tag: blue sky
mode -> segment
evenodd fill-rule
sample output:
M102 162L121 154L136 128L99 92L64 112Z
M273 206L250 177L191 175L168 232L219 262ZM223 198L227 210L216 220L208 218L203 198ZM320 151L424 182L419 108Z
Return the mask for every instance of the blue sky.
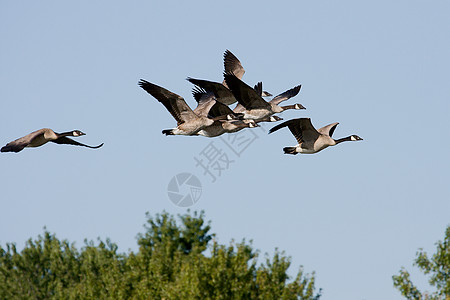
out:
M450 5L447 1L296 1L228 2L84 1L75 3L20 1L7 1L0 5L0 63L0 141L2 145L39 128L48 127L61 132L79 128L88 135L77 139L88 144L106 143L100 150L50 144L16 154L2 153L0 160L1 203L0 218L0 243L15 242L22 247L25 240L41 233L43 227L82 246L84 238L110 237L123 251L136 250L136 234L143 231L145 212L178 214L187 211L172 204L167 196L167 186L172 177L182 171L197 175L203 186L201 198L191 209L204 210L221 243L252 239L256 248L272 254L276 246L292 257L292 274L303 264L306 272L316 271L317 287L323 288L323 299L402 299L392 285L392 276L403 266L412 271L412 278L422 287L426 286L426 279L410 265L419 247L433 253L435 242L443 237L450 220L448 139L450 46L448 13ZM284 156L281 148L297 144L287 129L270 135L258 128L257 138L238 157L220 139L163 136L160 130L173 127L176 123L161 104L137 86L141 77L181 95L194 107L188 77L222 81L222 54L228 48L240 59L246 70L243 80L252 85L262 80L266 91L277 94L302 83L302 91L288 103L302 103L308 110L284 112L282 118L310 117L316 128L339 121L334 137L356 134L365 139L361 142L345 143L314 155ZM195 159L211 142L233 161L214 183L195 164Z

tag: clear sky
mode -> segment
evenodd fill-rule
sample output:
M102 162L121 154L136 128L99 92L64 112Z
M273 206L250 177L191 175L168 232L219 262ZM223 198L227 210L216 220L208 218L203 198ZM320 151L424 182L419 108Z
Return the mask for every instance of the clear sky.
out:
M187 211L170 203L166 189L173 176L183 172L193 173L202 183L202 195L191 210L204 210L222 244L252 238L254 247L272 254L276 246L292 257L292 274L303 264L306 272L316 271L317 287L323 288L323 299L401 299L399 292L393 288L391 276L404 266L410 271L418 247L432 252L450 222L449 147L448 121L449 115L450 26L448 1L343 1L78 1L69 3L58 1L3 1L0 5L0 145L46 126L60 132L78 129L88 134L76 140L93 145L105 142L99 150L52 144L18 153L2 153L0 157L0 243L15 242L22 247L26 239L42 233L44 228L83 247L83 239L110 238L120 246L121 251L136 250L136 234L143 231L145 212L178 214ZM302 83L301 93L287 103L302 103L308 110L284 112L282 118L310 117L316 128L339 121L334 137L356 134L365 141L344 143L314 155L285 156L281 148L295 145L296 141L286 128L268 136L263 129L252 129L256 137L239 156L224 144L237 141L197 137L163 136L160 130L174 127L175 122L165 108L136 84L142 78L182 95L191 106L195 106L188 77L222 81L222 56L225 49L231 50L241 61L246 71L243 80L251 85L263 80L265 90L277 94ZM211 143L232 161L213 182L195 162ZM412 277L422 288L427 282L419 272L413 272Z

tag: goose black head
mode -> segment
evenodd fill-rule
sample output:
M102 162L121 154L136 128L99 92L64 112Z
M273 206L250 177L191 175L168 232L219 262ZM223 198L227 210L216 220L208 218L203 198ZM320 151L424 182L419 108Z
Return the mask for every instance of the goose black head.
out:
M282 118L275 115L274 115L270 117L269 121L271 122L275 122L283 120Z
M353 141L364 140L362 138L356 135L351 135L351 140Z
M85 133L84 133L79 130L74 130L72 133L73 136L76 137L85 135Z

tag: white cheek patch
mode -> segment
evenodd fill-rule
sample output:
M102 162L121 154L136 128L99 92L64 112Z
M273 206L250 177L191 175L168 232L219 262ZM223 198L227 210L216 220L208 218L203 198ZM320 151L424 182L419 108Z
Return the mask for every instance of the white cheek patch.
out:
M357 139L353 136L351 136L351 141L357 141Z
M78 136L80 135L75 131L73 131L73 136L77 137Z

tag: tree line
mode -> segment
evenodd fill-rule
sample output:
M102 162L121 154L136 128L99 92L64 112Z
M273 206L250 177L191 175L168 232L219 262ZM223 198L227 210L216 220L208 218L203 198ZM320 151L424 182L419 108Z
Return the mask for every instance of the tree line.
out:
M294 277L289 277L290 258L282 252L276 250L272 257L267 256L259 263L260 255L246 240L239 243L219 244L211 230L210 222L206 222L203 212L186 213L178 216L178 223L175 217L164 212L153 217L148 213L144 233L138 234L137 241L139 247L136 252L118 253L118 245L108 240L86 241L81 250L67 240L61 240L46 230L34 240L30 238L20 252L14 243L7 243L4 247L0 246L0 299L295 299L318 300L321 296L322 290L315 287L315 273L306 274L301 266ZM450 225L446 230L444 240L437 242L436 253L430 256L420 248L413 264L428 276L432 291L420 291L411 280L408 272L404 267L393 278L393 284L406 299L415 300L450 300Z

